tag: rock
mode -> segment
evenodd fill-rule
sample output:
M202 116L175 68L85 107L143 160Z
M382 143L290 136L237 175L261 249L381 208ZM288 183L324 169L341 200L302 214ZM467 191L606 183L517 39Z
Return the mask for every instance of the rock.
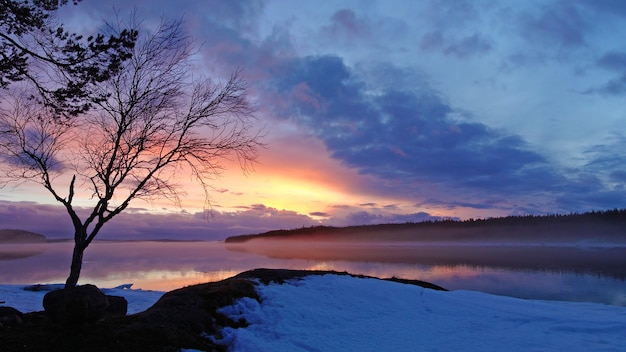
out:
M120 296L106 295L109 305L106 311L106 315L119 315L123 316L127 314L128 304L127 300L123 297Z
M31 285L23 287L23 290L28 291L37 292L44 291L48 292L50 291L59 290L64 288L64 284L34 284L36 285Z
M15 308L9 307L0 307L0 327L18 325L23 323L23 314Z
M48 292L44 297L43 304L45 311L53 321L66 324L81 324L95 322L103 316L109 307L109 303L106 295L99 290L96 286L90 284Z

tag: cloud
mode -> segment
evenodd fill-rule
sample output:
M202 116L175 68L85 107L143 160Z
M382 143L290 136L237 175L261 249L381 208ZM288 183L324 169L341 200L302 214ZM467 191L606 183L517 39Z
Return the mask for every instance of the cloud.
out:
M583 154L588 160L585 166L584 170L604 179L606 181L622 174L626 169L626 136L619 132L615 132L609 136L603 144L597 144L586 149Z
M586 44L586 32L589 27L587 20L579 7L570 4L562 3L555 3L545 6L538 6L526 11L520 16L522 33L527 40L536 43L553 46L557 51L562 47L578 47Z
M533 177L540 174L546 187L556 180L543 157L530 149L521 137L492 129L480 123L452 118L455 109L424 82L414 82L413 86L395 85L369 86L337 56L313 56L291 61L286 74L275 78L274 87L276 95L291 97L298 95L302 86L307 86L308 97L314 97L316 104L311 104L309 99L291 98L281 116L306 127L324 142L333 157L365 174L370 174L394 183L400 193L417 195L420 183L443 184L454 189L467 187L480 189L490 193L497 192L511 196L511 192L524 192L535 186Z
M361 197L353 203L414 203L450 210L458 207L485 210L534 213L604 206L612 199L623 205L619 185L625 172L608 161L619 142L603 151L588 132L619 118L614 105L594 111L593 94L619 97L626 93L626 52L605 38L608 29L619 35L626 9L621 1L543 1L539 3L501 4L459 0L406 2L399 11L379 4L353 6L331 3L301 4L298 12L277 3L257 1L192 1L185 6L164 0L136 1L118 3L124 11L139 3L138 17L183 16L191 33L201 45L198 64L213 77L226 77L232 70L243 66L261 117L271 128L289 124L290 128L273 133L271 142L278 145L267 164L289 164L275 169L300 179L310 176L296 170L305 169L327 184L340 184ZM367 215L350 205L304 212L340 218L338 222L347 223L348 211L366 219L383 215L382 210L366 208ZM271 214L266 220L284 217L289 225L309 218L248 205L236 215ZM72 7L84 12L112 12L109 1ZM580 159L584 143L597 145L586 150L587 162L568 169L561 166ZM323 142L323 149L302 147L301 136ZM333 162L309 162L329 155ZM476 85L478 81L494 83L491 87ZM607 116L601 125L597 116ZM346 175L332 175L342 169ZM583 91L586 95L564 93ZM333 164L331 172L322 167ZM386 196L381 200L369 195ZM226 192L243 196L243 192Z
M415 222L442 219L438 216L432 216L426 212L408 213L401 213L399 208L386 206L378 208L372 206L366 211L362 211L359 206L338 206L331 212L312 212L307 215L287 210L280 210L261 204L254 204L246 206L240 206L238 211L217 211L190 213L183 211L175 213L154 213L144 209L131 209L118 215L106 224L96 239L113 240L169 239L176 240L222 240L229 236L259 233L279 229L292 229L322 224L334 226L344 226L366 224ZM29 202L18 202L0 201L0 228L20 229L40 233L51 239L69 239L73 237L73 228L69 217L63 207ZM77 207L77 212L84 215L87 209ZM322 222L311 217L326 218Z
M599 67L609 70L620 72L626 71L626 52L616 51L611 51L606 53L598 59L597 63Z
M623 170L613 170L609 173L611 181L621 183L623 188L624 183L625 185L626 183L626 169L621 169Z
M463 38L456 42L449 45L444 49L444 53L448 55L454 55L461 59L471 56L482 54L488 52L492 49L492 45L490 40L483 36L479 34L475 33L475 34Z
M601 209L621 208L626 207L626 189L624 185L624 176L626 176L626 136L620 133L614 133L606 138L605 143L593 145L585 150L581 155L586 159L586 163L579 169L569 171L567 182L564 182L556 199L556 204L562 208L568 207L580 211L587 211Z
M422 37L419 45L422 50L427 52L438 51L447 56L453 56L459 59L462 59L487 53L493 48L492 40L481 34L477 33L457 39L445 38L441 31L434 31L424 34Z
M377 206L377 204L373 202L370 202L366 203L362 203L358 205L361 207L373 207Z
M608 81L604 84L599 87L589 89L584 91L583 94L599 94L609 96L620 96L626 94L626 73L625 73L615 78Z
M599 87L589 89L583 92L585 94L599 94L609 96L620 96L626 93L626 53L621 51L608 51L598 59L596 63L597 67L607 71L617 73L617 76L609 80Z
M201 212L193 213L182 211L175 213L155 213L138 210L132 210L121 213L106 224L96 239L118 239L125 240L148 239L181 239L222 240L229 236L262 232L282 228L296 228L318 224L308 216L291 211L274 209L261 204L242 207L240 211L230 212L222 212L215 210L208 213ZM0 201L0 228L20 229L40 233L51 239L73 238L73 227L70 219L62 206L41 204L30 202L16 202ZM84 215L87 209L81 208L76 208L77 212Z
M617 16L622 17L626 17L626 3L622 1L618 0L606 0L602 1L592 0L576 0L580 5L585 6L589 9L595 10L605 15Z
M331 219L327 222L335 226L371 225L377 224L398 223L419 222L441 220L443 217L433 216L424 212L413 213L409 214L383 214L365 211L355 211L342 218L337 218Z
M340 36L347 39L360 39L363 37L368 37L370 34L370 28L367 22L357 17L356 13L350 9L343 9L336 12L330 19L330 25L323 27L323 30L328 32L328 36Z

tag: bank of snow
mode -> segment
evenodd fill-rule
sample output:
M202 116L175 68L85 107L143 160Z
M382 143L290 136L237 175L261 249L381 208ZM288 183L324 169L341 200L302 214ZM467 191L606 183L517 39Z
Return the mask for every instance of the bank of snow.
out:
M233 351L525 351L626 351L626 308L599 304L554 302L526 300L467 291L443 292L392 282L332 275L324 275L292 280L284 284L259 285L257 289L261 297L261 303L249 298L240 299L235 305L223 308L223 312L235 319L244 318L250 323L249 327L236 329L226 328L223 342L230 345Z
M444 292L383 280L334 275L311 275L300 279L292 279L283 284L258 284L257 289L262 302L249 298L239 299L234 305L222 308L222 312L237 320L243 318L250 324L244 328L226 328L220 341L234 351L510 351L626 351L626 308L599 304L526 300L467 291ZM0 301L23 312L41 310L41 301L45 292L30 292L17 285L0 285ZM119 287L106 293L127 297L130 314L146 309L161 297L161 292L133 290Z

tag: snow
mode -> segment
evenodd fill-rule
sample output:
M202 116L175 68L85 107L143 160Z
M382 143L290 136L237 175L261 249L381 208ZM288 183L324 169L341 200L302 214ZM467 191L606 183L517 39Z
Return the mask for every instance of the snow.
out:
M42 304L44 295L51 290L62 288L63 284L53 284L49 285L41 285L41 289L37 291L24 290L28 285L0 285L0 302L4 302L0 306L10 306L24 313L43 310ZM107 288L101 289L105 294L110 295L121 296L127 299L128 303L128 314L132 314L146 310L158 300L164 293L159 291L137 290L129 289L133 286L130 283L113 288Z
M235 319L244 318L251 324L247 328L225 329L223 342L230 344L233 351L501 351L626 351L626 308L599 304L554 302L527 300L468 291L435 291L415 286L378 280L331 275L308 277L283 284L258 285L262 304L251 298L240 299L235 305L223 308L222 312Z
M481 351L626 351L626 308L601 304L528 300L469 291L435 291L416 286L374 279L334 275L322 275L290 280L283 284L257 285L262 303L250 298L239 299L233 306L222 307L221 312L235 319L244 318L251 324L244 328L224 328L222 343L229 344L232 351ZM41 302L46 291L23 291L24 285L0 285L0 301L23 312L42 310ZM108 294L123 296L129 301L129 314L145 310L161 297L162 292L137 290L122 286L104 290Z

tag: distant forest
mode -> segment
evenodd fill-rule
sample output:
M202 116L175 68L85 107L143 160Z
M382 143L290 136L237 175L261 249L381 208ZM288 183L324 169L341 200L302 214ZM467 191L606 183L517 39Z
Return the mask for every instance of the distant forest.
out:
M46 242L46 237L40 234L35 233L27 231L20 230L14 229L0 229L0 243L33 243Z
M225 243L240 243L255 239L296 240L317 240L321 241L338 240L361 241L499 241L557 243L586 241L593 242L626 242L626 209L615 209L604 211L595 211L583 213L512 216L483 219L453 220L449 219L431 221L385 224L341 227L317 226L287 230L275 230L257 234L233 236L226 239Z

